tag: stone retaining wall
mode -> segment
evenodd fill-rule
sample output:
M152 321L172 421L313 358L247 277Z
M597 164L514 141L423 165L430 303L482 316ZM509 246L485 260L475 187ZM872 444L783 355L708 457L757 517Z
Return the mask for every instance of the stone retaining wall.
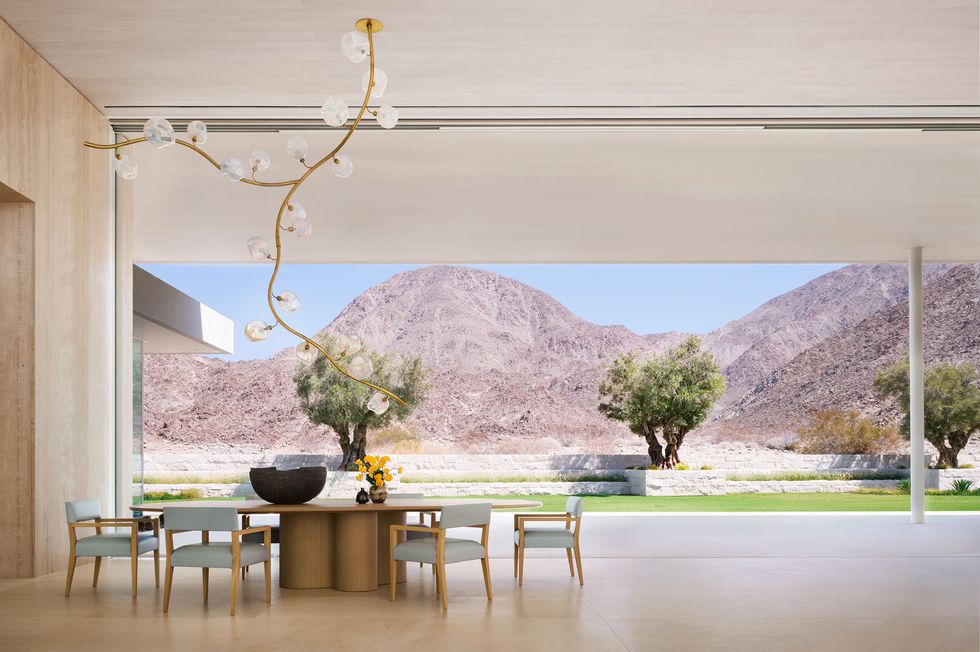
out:
M800 481L726 481L725 490L727 494L744 493L849 493L861 488L876 489L895 489L898 481L894 480L822 480Z
M561 472L620 471L629 467L641 467L649 464L648 455L539 454L533 455L493 455L462 454L458 455L393 455L408 474L414 471L429 474L451 474L489 472ZM693 469L706 465L714 469L735 470L890 470L908 467L908 455L803 455L787 451L756 448L735 448L714 447L702 450L696 448L685 454L684 461ZM334 470L341 459L335 455L275 454L269 453L239 453L205 454L200 452L172 453L147 451L145 471L148 475L163 473L245 474L251 466L277 466L281 468L295 468L308 465L321 465Z
M654 471L630 470L626 472L632 495L647 496L683 496L706 495L724 495L726 491L726 475L724 471L670 471L658 470Z

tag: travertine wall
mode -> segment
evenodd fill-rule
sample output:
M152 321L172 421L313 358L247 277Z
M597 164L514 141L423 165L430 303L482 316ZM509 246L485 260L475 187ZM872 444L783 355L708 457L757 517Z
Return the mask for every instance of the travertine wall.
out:
M18 417L0 421L0 521L4 529L4 543L0 548L0 577L29 576L58 570L66 564L67 548L64 500L78 498L99 498L111 512L113 492L113 224L110 210L110 158L82 147L83 140L108 140L109 132L106 119L8 26L0 20L0 168L1 202L30 205L30 238L17 234L24 223L0 219L0 240L11 238L11 246L31 248L29 257L0 256L3 289L20 288L17 294L4 293L4 311L33 336L1 337L0 412ZM22 362L8 365L14 357Z

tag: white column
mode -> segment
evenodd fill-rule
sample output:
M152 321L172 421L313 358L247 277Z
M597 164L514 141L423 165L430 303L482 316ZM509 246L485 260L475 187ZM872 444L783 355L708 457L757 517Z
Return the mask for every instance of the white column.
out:
M925 448L924 443L924 369L922 325L923 321L922 276L922 247L915 247L910 250L908 267L909 279L908 303L909 307L909 347L910 445L911 523L920 524L925 522L924 505Z

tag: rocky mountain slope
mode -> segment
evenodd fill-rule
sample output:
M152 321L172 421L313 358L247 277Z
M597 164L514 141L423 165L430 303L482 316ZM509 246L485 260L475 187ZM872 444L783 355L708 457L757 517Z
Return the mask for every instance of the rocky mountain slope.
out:
M788 433L814 410L826 408L854 409L881 420L892 419L897 416L896 406L879 402L873 394L872 382L876 373L886 368L906 354L908 345L908 305L906 296L902 301L853 325L846 326L821 342L804 350L790 361L771 372L749 392L720 412L712 429L734 435L741 433ZM969 361L980 364L980 267L964 265L943 269L941 274L924 287L924 332L926 365L942 361L955 362Z
M432 391L407 425L423 438L427 452L446 450L537 452L566 447L607 452L638 446L641 442L620 424L607 421L596 410L598 385L605 365L617 355L632 350L647 354L675 345L686 333L639 335L624 327L595 325L576 316L549 295L514 280L490 272L464 267L432 266L400 274L358 296L325 330L332 333L358 332L372 348L420 356L431 370ZM808 369L804 362L794 365L801 354L830 346L872 317L899 308L906 295L904 266L846 266L764 304L748 315L704 336L704 344L724 363L730 389L710 427L716 438L736 433L742 438L761 440L791 420L779 416L799 414L807 397L790 391L769 411L764 393L774 378L803 378ZM335 446L329 428L312 426L299 408L291 379L295 361L283 351L267 360L229 362L195 356L147 355L144 373L146 437L149 448L262 448L322 452ZM934 290L958 306L968 299L955 291L956 276ZM874 326L870 325L864 346L874 348ZM938 278L947 268L928 268L928 278ZM968 338L970 351L980 350L980 345Z
M735 403L771 373L801 353L832 335L857 324L869 316L905 300L908 287L906 266L889 264L847 266L823 275L791 291L778 296L741 318L705 335L703 339L703 346L713 353L726 373L727 391L719 407ZM950 268L946 265L926 265L923 272L925 283L937 278Z

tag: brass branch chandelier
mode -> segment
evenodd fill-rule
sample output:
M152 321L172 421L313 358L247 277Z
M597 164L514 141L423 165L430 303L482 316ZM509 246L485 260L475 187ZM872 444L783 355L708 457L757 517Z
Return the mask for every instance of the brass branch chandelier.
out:
M246 177L245 166L238 158L228 158L219 163L200 147L207 141L207 126L200 120L191 121L186 128L189 141L176 138L172 125L163 117L152 117L143 125L144 136L112 144L83 143L88 147L115 151L115 169L119 177L132 180L137 174L137 165L133 158L118 151L122 148L142 142L150 142L162 148L176 143L199 154L231 181L263 187L289 187L279 208L275 224L275 254L271 251L268 241L258 236L249 239L247 246L254 260L273 261L274 267L267 288L267 302L275 322L271 325L255 319L246 325L245 334L252 341L264 341L277 324L302 340L295 348L295 356L304 363L311 363L321 354L343 375L374 390L367 404L368 409L379 414L384 413L392 400L404 405L403 401L391 391L370 382L374 367L368 355L357 355L363 345L357 335L343 335L338 338L338 349L335 357L316 341L288 325L278 312L292 313L299 309L299 298L290 290L275 291L274 287L282 261L282 233L286 232L302 238L311 235L312 225L302 205L293 199L298 189L317 170L327 164L339 178L347 178L353 170L353 162L341 151L358 127L366 112L372 114L382 128L391 129L397 124L398 110L385 104L374 111L368 108L370 98L381 98L387 86L387 75L375 66L373 35L383 29L382 22L372 18L362 18L355 23L356 30L345 34L341 40L341 51L355 64L368 59L369 67L362 77L364 98L356 115L338 144L327 154L312 164L307 163L307 144L300 136L291 137L286 144L286 153L305 168L300 177L279 181L259 181L256 174L270 167L270 159L264 151L256 150L249 155L250 176ZM351 111L345 101L329 96L322 105L321 114L328 126L341 127L348 122ZM340 363L346 359L346 367Z

